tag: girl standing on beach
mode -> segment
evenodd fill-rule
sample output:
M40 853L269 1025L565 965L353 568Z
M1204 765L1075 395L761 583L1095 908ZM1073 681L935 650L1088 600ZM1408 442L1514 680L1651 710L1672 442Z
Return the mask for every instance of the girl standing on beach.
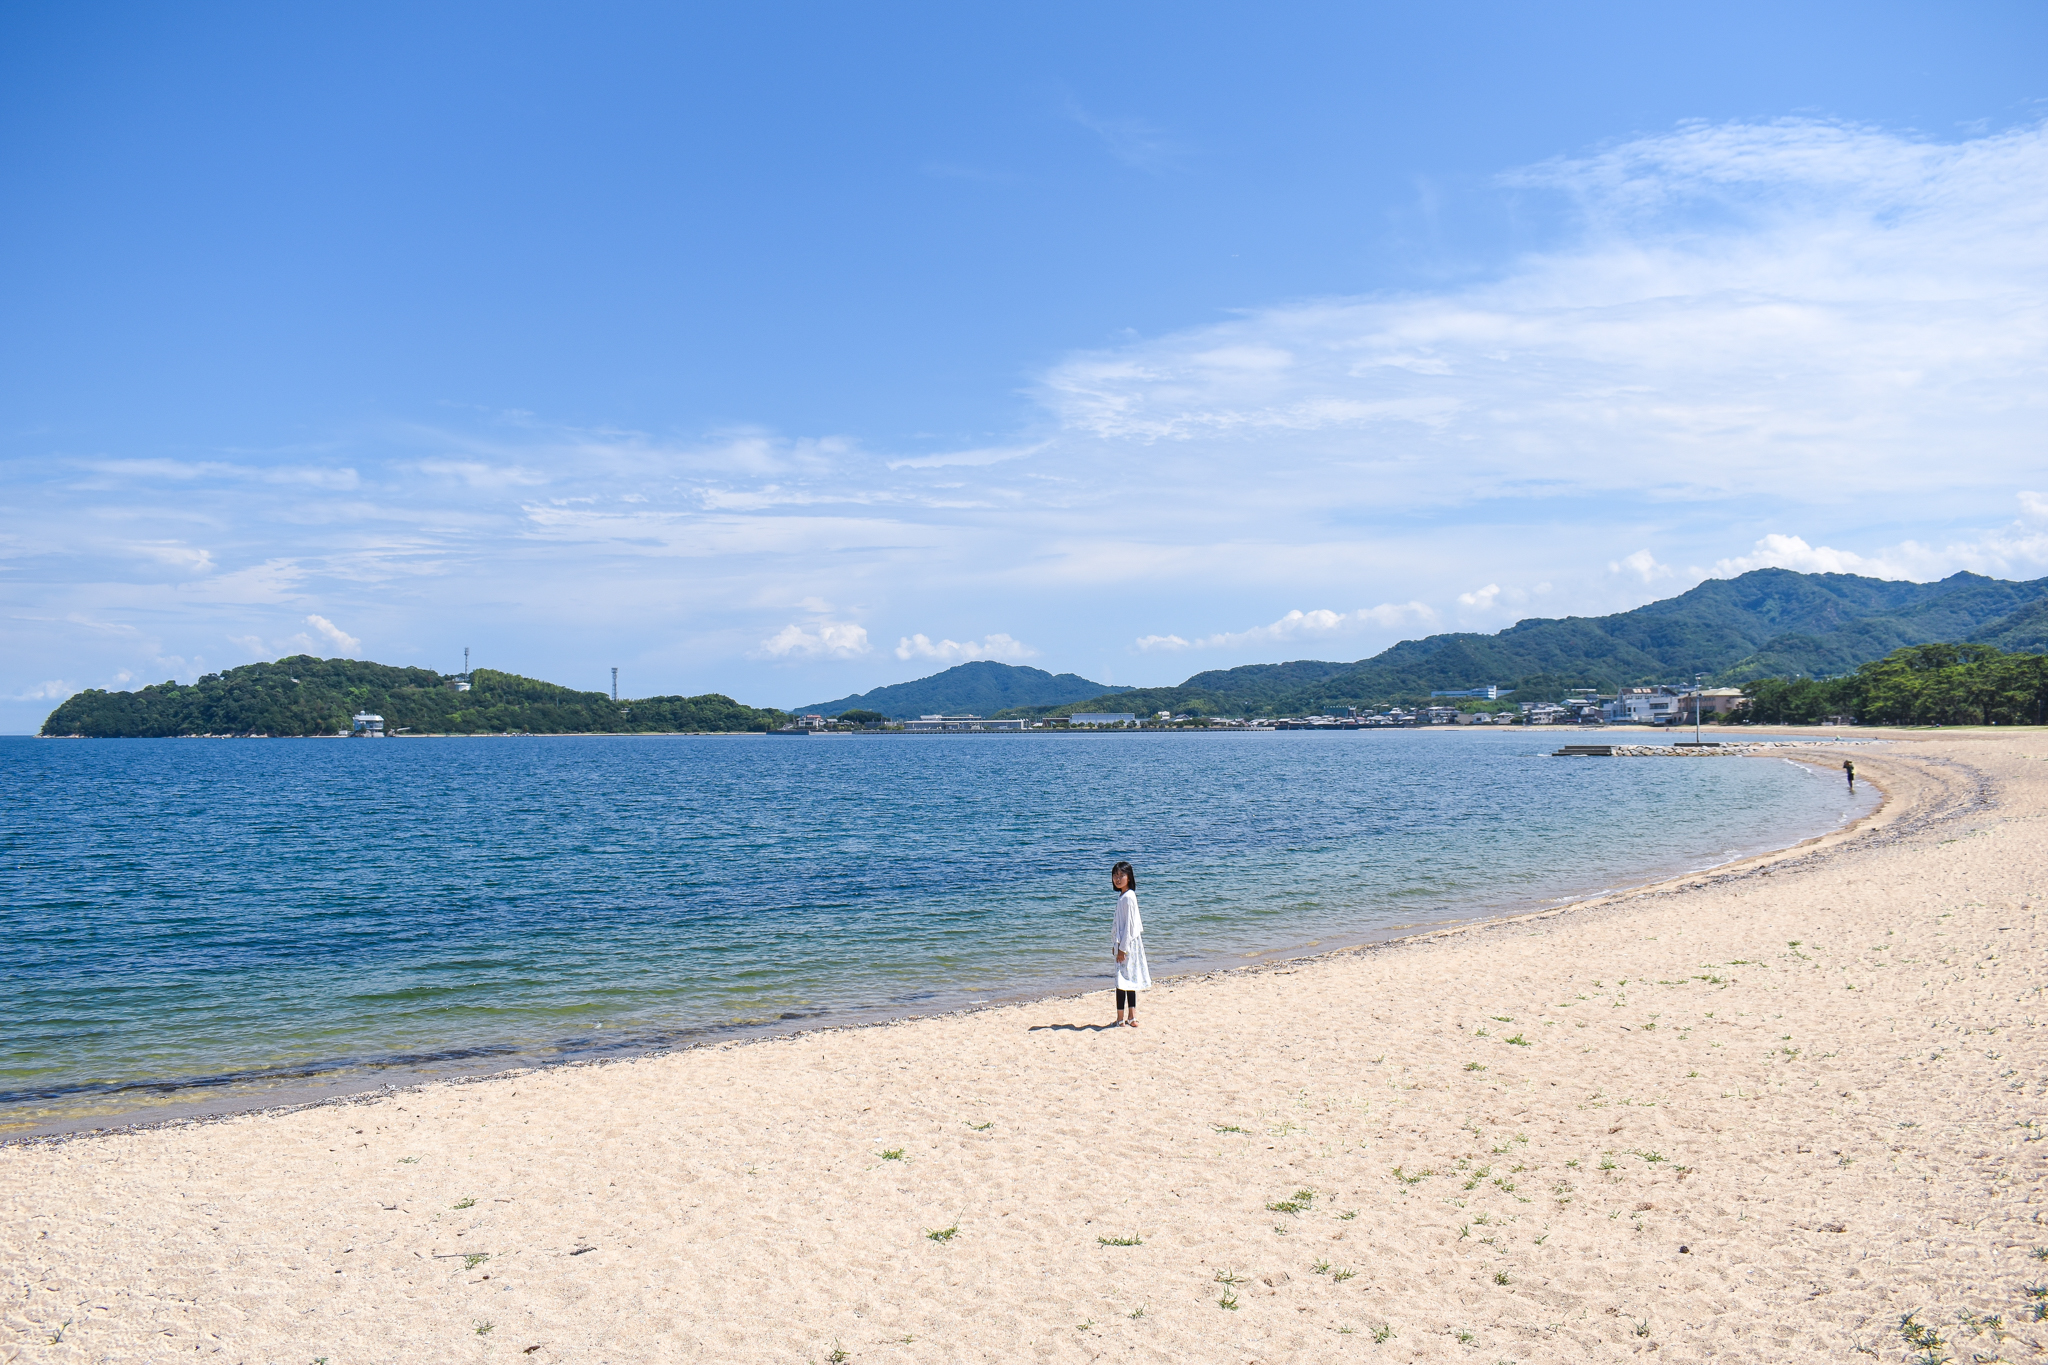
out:
M1128 861L1119 861L1111 872L1112 887L1119 893L1115 909L1112 939L1115 964L1115 989L1118 1025L1137 1026L1136 1009L1138 992L1150 986L1149 970L1144 950L1134 868Z

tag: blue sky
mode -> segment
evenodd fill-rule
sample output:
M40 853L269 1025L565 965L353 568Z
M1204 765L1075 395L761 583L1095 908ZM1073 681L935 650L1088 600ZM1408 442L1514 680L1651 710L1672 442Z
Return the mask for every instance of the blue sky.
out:
M160 681L302 650L456 669L466 644L490 666L638 695L718 690L761 705L811 702L987 656L1140 684L1251 660L1361 657L1407 635L1620 609L1763 563L1904 577L2048 575L2048 11L2038 6L1242 6L182 6L26 4L0 13L0 632L0 731L28 731L70 689Z

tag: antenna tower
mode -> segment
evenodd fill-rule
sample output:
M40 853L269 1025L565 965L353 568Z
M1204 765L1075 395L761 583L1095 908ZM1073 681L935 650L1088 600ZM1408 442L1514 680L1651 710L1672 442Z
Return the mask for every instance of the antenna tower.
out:
M612 699L615 703L619 701L618 688L618 668L615 666L611 668L612 680Z
M464 647L464 664L463 677L465 681L470 681L470 647Z

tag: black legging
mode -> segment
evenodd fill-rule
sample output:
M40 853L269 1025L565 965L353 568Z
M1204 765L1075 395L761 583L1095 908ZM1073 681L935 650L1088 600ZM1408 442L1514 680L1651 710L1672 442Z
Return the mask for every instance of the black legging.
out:
M1125 990L1118 987L1115 991L1117 1010L1134 1009L1137 1003L1138 992L1134 990Z

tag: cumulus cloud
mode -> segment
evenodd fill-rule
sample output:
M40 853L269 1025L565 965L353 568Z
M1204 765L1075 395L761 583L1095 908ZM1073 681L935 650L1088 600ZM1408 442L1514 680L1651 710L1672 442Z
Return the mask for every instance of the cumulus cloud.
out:
M316 614L309 614L305 619L324 640L344 655L355 656L361 652L361 641L341 629L326 617Z
M1758 540L1751 554L1719 560L1715 566L1715 577L1730 577L1759 568L1772 567L1812 573L1839 573L1891 578L1904 577L1885 561L1825 546L1813 547L1801 537L1773 533Z
M936 660L950 665L975 660L990 660L1012 662L1035 657L1039 652L1004 633L990 633L980 641L969 640L962 642L944 639L935 642L922 633L901 638L894 652L899 660L921 659Z
M871 648L865 627L849 622L820 621L808 627L793 623L785 626L775 635L761 642L759 653L767 658L850 658L867 653Z
M62 701L80 690L75 684L60 680L48 680L14 695L17 700L29 701L46 700Z
M1608 564L1609 572L1616 574L1626 573L1637 578L1646 586L1656 580L1674 575L1675 570L1657 561L1649 549L1643 548Z

